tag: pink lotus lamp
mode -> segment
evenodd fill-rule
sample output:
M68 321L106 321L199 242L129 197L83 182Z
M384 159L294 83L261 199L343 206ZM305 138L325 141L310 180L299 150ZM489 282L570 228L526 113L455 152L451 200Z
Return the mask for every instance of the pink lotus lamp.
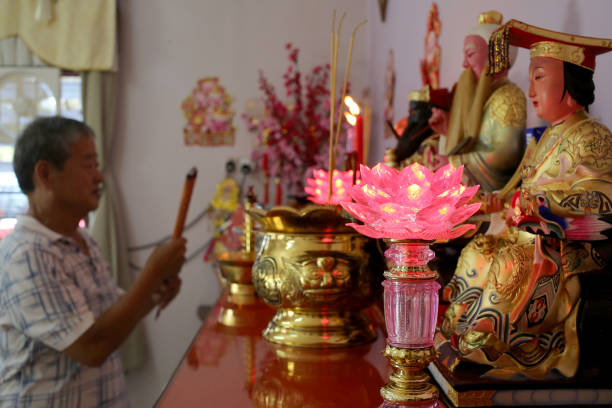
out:
M345 171L341 171L334 169L332 173L332 193L330 198L329 193L329 173L325 170L316 168L313 172L313 178L307 178L307 186L303 189L309 194L308 199L316 204L327 205L325 204L337 205L342 201L347 201L351 199L348 192L353 183L353 179L354 175L352 170Z
M475 226L471 224L458 225L465 221L479 209L480 203L468 204L480 186L466 187L460 183L464 167L454 168L449 164L434 172L416 163L399 171L380 163L373 167L361 166L361 184L350 187L349 194L355 202L345 201L340 202L343 208L365 224L347 224L362 234L374 238L384 238L390 247L385 253L388 269L384 274L384 301L385 317L388 336L385 352L395 370L390 377L391 381L381 388L381 394L386 401L393 403L429 400L437 397L437 390L423 369L435 356L433 343L437 314L439 285L436 281L437 273L429 269L427 263L435 256L429 246L435 239L450 239L458 237Z

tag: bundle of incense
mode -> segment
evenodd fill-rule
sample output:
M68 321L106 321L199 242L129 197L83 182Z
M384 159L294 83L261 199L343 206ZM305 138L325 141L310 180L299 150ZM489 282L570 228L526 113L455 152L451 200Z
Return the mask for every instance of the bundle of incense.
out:
M182 236L183 231L188 210L195 182L197 175L197 167L192 167L187 174L186 177L181 200L179 207L174 230L173 238L178 238Z
M341 125L343 115L339 115L335 133L334 134L335 114L336 86L337 63L341 24L346 14L345 12L340 19L336 31L336 11L333 9L332 22L332 27L330 43L331 47L330 54L330 124L329 155L329 184L328 199L330 201L333 193L332 178L333 171L335 167L336 152ZM354 40L357 30L368 21L364 20L355 27L350 40L345 71L344 83L342 89L342 96L341 101L343 101L346 94Z
M197 174L197 169L194 165L189 171L186 176L185 182L181 199L176 220L173 234L173 238L180 238L183 232L187 214ZM168 305L166 303L158 305L155 317L157 320L162 310ZM168 280L165 281L167 284Z

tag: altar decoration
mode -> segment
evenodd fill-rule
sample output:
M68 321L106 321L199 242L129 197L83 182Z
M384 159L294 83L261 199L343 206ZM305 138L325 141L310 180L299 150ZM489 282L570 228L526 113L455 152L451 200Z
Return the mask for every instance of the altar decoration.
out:
M252 270L256 255L254 248L254 237L251 217L248 212L252 209L256 199L251 188L247 194L247 201L234 214L231 221L240 227L243 232L239 245L235 250L229 249L214 255L219 266L222 279L226 284L220 302L222 306L219 316L219 324L231 327L239 327L248 326L255 317L269 308L256 294L252 278ZM237 319L237 312L238 308L241 312L242 319Z
M329 186L329 173L325 170L316 168L313 172L313 178L307 178L307 185L304 189L309 196L307 198L314 203L323 205L327 204L336 205L343 201L349 200L348 192L348 188L357 182L354 170L341 171L334 168L332 176L332 193L331 197L328 196Z
M349 194L354 201L340 202L343 208L365 224L347 223L363 235L374 238L384 238L389 246L385 253L388 269L384 274L384 302L385 318L388 336L385 352L395 370L387 384L381 390L381 394L386 401L393 403L434 399L437 395L437 388L429 383L429 376L422 370L435 356L433 344L437 316L439 283L435 282L438 274L428 268L427 264L435 255L429 246L436 240L456 238L475 226L471 224L459 225L478 210L480 203L468 203L478 190L478 186L468 187L460 184L464 167L454 168L449 164L434 172L416 163L399 171L380 163L373 167L361 166L362 184L351 187Z
M424 50L425 48L424 59L420 60L420 65L423 84L425 86L429 85L434 90L439 88L439 76L441 49L438 41L441 31L441 22L439 18L439 13L437 4L433 2L427 19L426 32L424 43Z
M288 52L289 65L283 76L287 101L282 101L265 75L260 71L259 80L260 88L264 95L265 114L261 118L247 113L243 115L250 131L256 133L256 140L259 147L253 151L253 158L268 178L273 177L276 189L275 205L281 205L283 193L303 191L305 177L310 175L313 169L324 167L328 160L328 142L330 133L329 120L331 106L338 105L339 101L330 102L330 91L327 84L330 74L330 65L315 66L308 75L303 76L298 65L299 50L290 43L285 45ZM338 154L344 154L345 131L341 128L339 133L340 139Z
M354 181L354 173L335 171L335 159L342 154L342 117L338 103L346 96L353 44L356 32L365 20L354 28L349 46L341 97L336 99L336 76L341 23L345 15L340 18L337 28L334 10L331 37L330 64L324 71L323 78L330 80L329 94L324 83L320 83L314 96L324 96L327 101L306 110L306 116L302 117L298 71L295 77L292 66L297 68L297 51L289 45L291 65L286 77L298 108L286 109L269 90L269 86L262 86L273 103L269 106L275 114L271 119L276 131L264 134L282 138L272 144L268 137L266 153L272 167L296 186L304 174L291 171L297 162L303 169L306 163L315 164L312 178L306 189L317 204L297 209L279 205L267 211L254 208L248 212L261 224L259 250L253 268L253 282L258 295L267 303L277 308L277 313L264 332L264 338L270 342L288 346L319 348L336 348L368 343L376 339L376 333L361 309L374 302L376 294L380 292L380 280L370 271L383 261L376 248L375 241L358 233L345 225L348 220L335 202ZM285 158L279 154L274 161L272 155L286 139L294 141L293 145L304 149L302 155L291 149L295 157ZM328 171L322 170L324 163L303 161L304 157L318 157L321 146L327 148L328 163ZM315 127L302 128L304 119L316 118ZM320 105L327 109L327 119L312 110ZM320 139L323 135L330 137L327 143ZM311 143L309 137L316 137Z
M367 316L361 310L373 303L380 290L380 277L370 272L382 267L382 257L378 252L375 241L356 232L346 225L347 219L343 215L339 206L310 205L299 210L289 207L275 207L267 211L254 208L248 212L261 224L259 251L252 270L253 281L257 294L267 303L278 310L262 335L270 342L294 347L335 348L368 343L376 339L376 334Z
M344 102L349 111L345 113L345 118L350 126L348 134L348 139L351 145L350 151L356 152L357 157L357 165L364 164L364 143L369 143L369 138L365 141L364 134L364 117L361 113L361 109L351 96L345 96Z
M233 99L219 82L218 77L207 77L199 80L191 93L183 101L181 107L187 122L183 129L185 145L215 146L224 145L233 145L235 130L233 123L234 112L231 106Z

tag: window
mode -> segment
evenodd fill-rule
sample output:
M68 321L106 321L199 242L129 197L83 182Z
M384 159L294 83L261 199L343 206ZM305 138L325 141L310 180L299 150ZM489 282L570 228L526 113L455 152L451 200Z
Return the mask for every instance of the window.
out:
M64 72L56 68L48 67L0 67L0 239L6 235L13 227L15 223L15 216L26 212L28 207L27 197L21 193L12 166L12 162L16 137L27 125L30 121L39 116L52 116L58 114L82 121L81 79L79 73L69 72Z

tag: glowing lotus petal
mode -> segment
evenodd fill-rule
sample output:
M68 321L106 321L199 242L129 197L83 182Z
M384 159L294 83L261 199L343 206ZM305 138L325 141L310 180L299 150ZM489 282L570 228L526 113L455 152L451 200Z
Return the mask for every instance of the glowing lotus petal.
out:
M329 191L329 173L322 169L314 169L313 174L314 178L306 178L307 186L303 189L310 196L306 197L311 201L317 204L329 204L336 205L341 201L350 200L349 190L352 186L353 178L353 170L344 171L334 170L332 174L332 194L331 199L328 199Z
M385 165L383 163L379 163L371 169L364 165L360 165L360 169L361 179L364 184L369 184L377 186L384 190L393 185L393 181L399 172L395 169ZM364 169L368 170L364 173Z
M433 179L434 174L427 168L415 162L415 163L402 169L399 174L399 184L404 185L418 184L422 186L429 187Z
M341 205L356 218L363 221L366 225L348 224L361 233L374 238L421 239L456 238L475 226L470 224L456 225L463 222L478 210L480 203L465 205L472 199L479 187L467 187L460 184L464 167L454 168L448 164L434 173L428 169L416 163L399 171L380 163L371 169L366 166L361 166L362 185L352 187L348 190L351 198L356 202L340 201Z
M460 185L462 177L463 171L463 165L457 168L453 167L449 162L448 164L442 167L435 172L432 178L432 183L433 185L432 189L435 193L439 193L452 187Z
M369 184L359 184L351 187L349 195L357 202L364 204L371 202L375 202L382 203L390 201L392 198L390 194L379 188L375 185Z
M368 224L372 224L378 219L380 215L377 211L367 206L358 203L348 202L341 202L342 207L348 212L355 217L363 221Z
M480 207L480 203L474 203L469 205L463 206L459 208L450 216L449 221L452 225L456 225L465 221L471 216L477 212Z

